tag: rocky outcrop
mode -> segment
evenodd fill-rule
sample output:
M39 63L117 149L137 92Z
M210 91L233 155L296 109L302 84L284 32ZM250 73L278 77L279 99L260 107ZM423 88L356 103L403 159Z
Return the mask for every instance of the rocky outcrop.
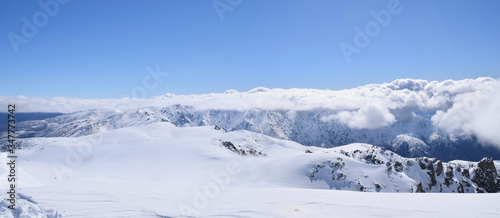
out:
M260 151L255 150L255 149L239 146L233 144L232 142L228 141L223 141L221 145L231 151L240 155L245 155L262 156L266 156L266 154Z
M476 192L485 192L492 193L500 191L500 179L497 172L493 159L487 158L483 158L477 165L474 169L472 181L477 184Z
M428 172L426 172L430 179L430 183L428 185L430 190L431 188L437 184L436 177L436 171L434 170L433 161L432 159L424 158L419 158L418 160L417 158L420 167L422 170L426 170Z
M500 192L500 179L493 159L485 158L478 162L457 161L443 162L434 158L405 158L385 149L379 147L368 145L361 145L349 151L342 149L336 151L337 158L314 165L310 176L312 181L319 180L324 180L332 189L392 192L417 192L422 193L427 192L470 193L493 193Z

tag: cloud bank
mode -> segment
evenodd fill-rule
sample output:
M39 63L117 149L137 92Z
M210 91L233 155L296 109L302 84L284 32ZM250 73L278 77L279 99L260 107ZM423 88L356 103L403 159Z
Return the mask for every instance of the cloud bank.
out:
M135 99L131 98L113 99L81 99L62 97L48 99L19 96L15 97L0 96L0 107L5 108L11 103L16 103L19 112L61 112L66 113L92 109L104 109L121 111L146 107L163 107L179 104L193 106L200 110L212 109L245 110L257 109L270 110L300 111L307 110L313 111L330 110L337 112L322 119L327 120L335 119L351 128L365 129L374 129L400 122L423 119L429 119L434 126L455 136L475 134L484 142L500 146L500 137L498 133L500 126L500 90L499 81L491 78L478 78L455 81L447 80L442 82L411 79L399 79L389 83L364 85L356 88L336 91L311 89L270 89L261 87L245 92L239 92L235 90L229 90L223 93L214 93L198 95L179 95L167 94L148 99Z
M367 104L363 106L359 109L354 111L340 111L336 114L325 117L322 118L322 121L326 121L337 120L342 123L346 125L350 128L361 129L374 129L385 126L389 125L396 121L394 115L386 108L380 105Z
M500 146L500 86L497 86L493 92L488 97L484 97L481 103L478 104L476 109L473 114L472 118L471 128L474 134L478 136L479 139L489 144Z

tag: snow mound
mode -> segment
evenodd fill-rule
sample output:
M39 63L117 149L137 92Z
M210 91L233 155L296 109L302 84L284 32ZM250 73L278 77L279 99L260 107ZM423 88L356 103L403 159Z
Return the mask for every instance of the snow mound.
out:
M47 207L43 207L39 205L36 201L32 199L32 197L24 195L23 193L18 193L17 197L16 202L15 210L8 208L10 204L5 197L0 203L0 217L5 218L55 218L62 217L62 214L55 210Z

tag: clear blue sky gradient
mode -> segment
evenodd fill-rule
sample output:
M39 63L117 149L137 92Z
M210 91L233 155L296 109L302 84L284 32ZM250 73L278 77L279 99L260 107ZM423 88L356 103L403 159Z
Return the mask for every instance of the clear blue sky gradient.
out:
M146 67L159 65L161 70L170 74L157 88L148 92L146 97L168 94L193 94L220 92L230 89L244 91L261 86L272 88L313 88L338 90L371 83L384 83L399 78L411 78L435 80L474 78L482 76L500 78L500 1L494 0L475 1L465 0L415 1L401 0L402 13L392 15L391 23L382 29L359 54L353 54L348 64L338 45L342 42L353 44L355 26L363 29L367 23L374 20L369 11L386 10L389 1L273 0L245 0L234 8L225 0L219 0L233 8L232 12L225 12L223 22L219 18L211 0L146 1L114 0L74 0L60 7L58 13L48 21L28 43L19 45L19 53L15 53L7 36L11 32L22 36L23 16L32 21L34 13L42 10L37 1L11 1L0 2L0 72L2 76L0 95L6 96L51 97L63 96L81 98L117 98L129 95L134 87L141 84L147 72Z

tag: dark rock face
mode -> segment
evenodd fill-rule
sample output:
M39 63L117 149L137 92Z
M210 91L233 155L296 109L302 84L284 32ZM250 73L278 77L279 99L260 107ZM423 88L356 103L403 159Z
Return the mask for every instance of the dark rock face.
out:
M401 162L397 161L396 162L394 165L395 170L398 172L402 172L404 169L404 167Z
M222 145L228 149L234 152L238 151L237 150L233 143L228 141L224 141L223 143L222 141Z
M464 193L464 189L463 184L460 184L458 188L457 187L457 192L460 193Z
M376 155L368 154L365 158L366 161L373 164L384 164L384 162L378 159L377 159Z
M433 188L432 187L432 186L436 186L437 182L436 177L436 172L434 169L433 162L431 159L425 158L419 158L419 164L421 169L424 170L428 170L427 173L429 175L430 179L429 189Z
M459 165L453 165L447 164L447 167L443 167L443 163L435 159L423 158L418 158L418 163L421 169L427 171L430 181L427 185L429 191L438 184L436 179L444 173L444 180L439 182L441 192L444 186L452 188L453 192L463 193L472 191L470 189L471 185L470 181L476 184L475 192L480 193L495 193L500 191L500 178L498 175L493 159L489 158L484 158L474 167L469 169L463 168ZM463 178L461 180L457 180L456 174L462 174ZM419 190L418 185L416 190ZM434 167L433 161L436 166ZM470 178L472 173L472 179Z
M440 176L443 171L443 165L441 161L438 161L437 163L436 172L437 176Z
M470 176L469 171L464 169L463 171L462 169L462 175L468 179L470 179Z
M453 168L449 166L448 167L446 172L445 174L444 183L448 188L453 182Z
M422 184L420 181L417 186L417 188L415 192L418 193L425 193L425 191L422 186Z
M258 156L263 155L261 156L266 156L266 154L260 151L250 148L238 146L229 141L223 141L222 144L222 146L235 153L242 155L251 155Z
M493 159L487 158L483 158L474 169L474 173L473 176L472 181L477 184L478 187L476 189L477 192L483 192L494 193L500 191L500 179L497 173L497 171L493 161Z

